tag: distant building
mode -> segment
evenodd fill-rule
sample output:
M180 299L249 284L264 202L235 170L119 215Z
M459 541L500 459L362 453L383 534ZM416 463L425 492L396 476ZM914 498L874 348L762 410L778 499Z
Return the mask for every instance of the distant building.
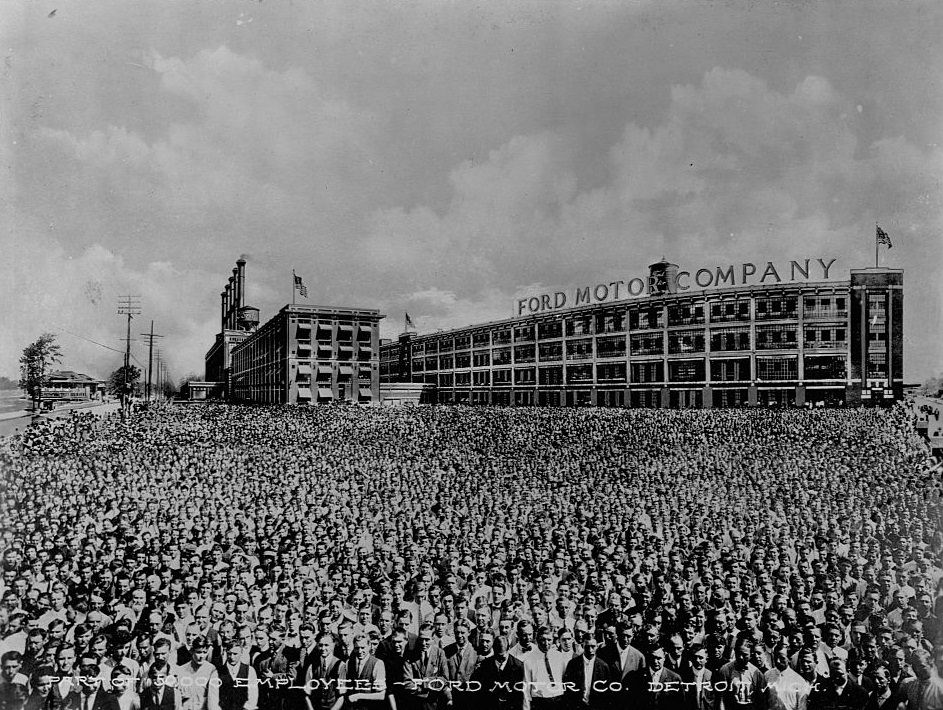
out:
M47 385L41 388L39 398L41 408L53 408L63 403L96 400L102 399L105 392L105 381L97 379L85 374L66 370L52 372L49 376Z
M374 403L380 400L379 345L379 321L383 317L378 310L293 304L284 306L275 316L232 348L230 367L231 386L229 400L235 402L279 404L323 404L333 402Z
M228 396L231 382L230 371L232 349L247 338L258 327L259 313L257 308L244 305L245 291L245 259L239 258L225 288L221 294L221 327L213 344L205 355L205 382L187 383L191 399L203 400Z
M774 283L746 285L748 275L759 272L754 264L744 264L740 284L733 266L689 273L664 260L650 265L648 278L625 282L632 298L605 301L609 286L597 286L602 302L592 303L589 288L578 295L576 308L557 308L555 300L565 303L563 292L520 300L518 317L424 335L406 333L381 348L381 378L384 383L423 383L436 389L435 400L440 403L571 406L582 405L649 407L728 407L762 405L850 405L890 403L903 397L903 271L885 268L852 269L847 280L808 281L810 260L790 263L791 283L775 272ZM826 263L820 260L825 278L829 276ZM724 277L725 288L713 288Z

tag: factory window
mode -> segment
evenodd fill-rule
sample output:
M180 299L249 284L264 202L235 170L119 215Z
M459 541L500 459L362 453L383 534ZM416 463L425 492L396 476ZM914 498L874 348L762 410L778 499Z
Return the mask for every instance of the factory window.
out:
M596 319L596 333L616 333L625 331L626 319L626 313L623 309L616 311L610 311L597 314Z
M887 357L886 352L874 351L867 354L867 377L873 379L887 379Z
M454 342L456 350L465 350L470 348L471 344L471 339L469 335L462 336L456 337Z
M731 358L727 359L715 359L711 361L711 380L716 382L739 381L749 381L751 378L751 367L749 358Z
M453 355L443 355L439 357L439 369L445 370L453 368Z
M485 387L489 385L490 381L490 372L486 370L484 371L476 371L472 373L474 386L479 387Z
M540 385L558 385L563 383L563 368L559 366L554 367L543 367L539 368Z
M490 351L477 351L473 353L473 363L474 367L483 367L490 366L491 362L491 358Z
M434 356L432 357L425 357L425 370L438 370L438 358Z
M493 350L492 361L493 365L501 365L510 364L511 360L511 348L501 348Z
M549 343L539 343L539 356L541 361L557 361L562 359L563 346L561 342L553 342Z
M674 382L700 382L705 380L705 364L703 359L696 360L678 360L669 362L669 381Z
M535 345L520 345L514 347L514 358L516 363L530 363L535 361Z
M663 364L660 360L655 362L635 362L631 364L631 381L634 383L651 383L663 381Z
M756 320L767 320L788 319L797 318L798 298L795 296L771 296L769 297L760 297L756 299Z
M634 356L640 355L659 354L663 354L663 337L661 332L649 334L634 334L630 336L631 354Z
M566 377L567 383L575 383L592 382L593 378L593 366L591 365L582 365L568 366L566 372Z
M823 356L813 357L809 356L804 358L804 378L807 380L816 380L831 379L844 380L846 377L846 361L844 356Z
M493 370L492 377L492 381L494 385L507 385L511 383L512 373L511 369Z
M629 314L629 325L631 330L640 330L660 328L664 326L664 309L660 307L649 307L651 308L630 309Z
M756 326L756 349L791 349L797 347L797 327L794 325L780 325L776 326Z
M534 340L534 325L525 325L523 326L518 326L514 328L514 338L515 342L525 342Z
M531 367L532 368L523 368L515 370L515 384L520 385L532 385L536 383L536 369Z
M471 373L466 371L467 372L456 372L454 381L456 387L465 387L471 385Z
M710 303L710 319L712 323L735 322L745 322L750 320L750 301L743 299L738 300L729 300Z
M750 333L748 328L719 328L710 330L711 346L711 350L716 352L727 351L741 351L750 349Z
M674 304L668 307L668 326L691 325L704 324L704 310L703 303L687 304Z
M597 377L600 382L626 382L626 364L622 362L617 363L605 363L597 365Z
M486 347L490 345L490 333L488 331L476 333L472 336L473 342L474 347Z
M509 344L511 341L511 329L501 329L493 332L492 338L493 344L500 345Z
M798 378L797 362L797 358L793 357L756 357L757 380L762 381L771 381L794 380Z
M541 322L538 326L538 337L542 340L562 337L562 322L559 320Z
M567 360L580 360L591 359L593 355L592 339L586 339L567 342Z
M566 332L567 336L574 336L591 334L592 330L592 316L578 316L569 318L566 320Z
M598 357L624 357L626 353L626 340L624 336L618 337L597 338L597 353Z
M455 355L455 368L467 368L471 366L471 357L470 353L464 352L466 353L460 353Z
M705 340L703 330L691 330L687 331L673 331L668 333L668 354L688 353L703 352L705 347Z

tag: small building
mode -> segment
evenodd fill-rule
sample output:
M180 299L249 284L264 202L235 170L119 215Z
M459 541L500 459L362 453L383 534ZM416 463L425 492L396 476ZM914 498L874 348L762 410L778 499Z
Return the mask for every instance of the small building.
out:
M98 400L103 398L105 391L105 381L97 379L85 374L66 370L50 372L46 386L41 388L39 398L41 408L53 408L65 403Z

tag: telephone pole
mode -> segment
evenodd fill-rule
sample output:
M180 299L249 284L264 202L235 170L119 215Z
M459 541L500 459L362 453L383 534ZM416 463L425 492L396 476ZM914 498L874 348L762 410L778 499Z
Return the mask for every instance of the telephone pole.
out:
M163 335L154 333L154 321L152 319L149 333L142 333L140 334L148 339L148 349L149 353L148 358L148 370L146 384L146 401L149 403L151 399L151 388L153 364L153 353L154 339L163 337Z
M130 401L129 396L129 391L128 374L130 363L130 327L133 316L141 313L140 296L129 296L119 297L118 314L127 316L127 326L126 347L124 361L124 381L122 395L122 411L124 412Z

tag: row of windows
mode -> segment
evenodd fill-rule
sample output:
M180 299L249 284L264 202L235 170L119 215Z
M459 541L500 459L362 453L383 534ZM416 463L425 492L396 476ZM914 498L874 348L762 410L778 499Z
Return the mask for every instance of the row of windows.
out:
M513 362L518 363L535 362L535 354L540 361L561 360L565 351L567 360L591 359L593 355L593 340L587 339L565 342L553 342L534 345L513 346ZM493 350L425 358L413 360L413 370L447 369L512 364L512 347ZM757 350L791 349L797 348L798 328L793 324L760 325L755 328ZM709 331L711 352L750 351L751 347L750 331L748 327L713 328ZM844 326L805 327L803 346L810 349L847 349L847 330ZM668 354L705 353L705 333L703 329L670 331L667 335ZM630 335L630 350L632 355L657 355L665 353L662 333L635 333ZM626 352L625 338L619 337L601 337L596 340L595 355L600 358L623 357ZM880 325L872 330L871 340L885 340L886 329Z
M575 316L559 320L501 328L490 333L486 331L447 339L429 340L416 345L417 352L434 353L465 349L560 338L586 335L625 332L627 324L629 330L646 330L677 326L706 324L705 309L709 305L710 321L714 323L735 322L749 322L751 318L751 301L745 298L703 303L672 304L666 307L635 308ZM794 296L756 297L753 309L755 320L795 319L798 314L798 297ZM803 298L805 316L811 318L847 318L847 298L834 296L812 296ZM884 302L875 300L876 305L882 306ZM884 296L873 296L874 300Z
M480 387L510 385L536 385L547 386L584 383L623 383L629 381L636 383L660 383L665 381L665 363L659 361L639 363L599 363L595 367L591 364L518 368L487 371L443 373L426 380L440 386L473 386ZM756 357L756 379L761 381L798 380L798 359L794 357ZM743 382L753 380L750 358L733 358L710 361L710 381L715 382ZM805 380L841 380L846 378L845 358L837 356L806 357L804 376ZM667 362L668 382L706 382L707 364L704 359L671 361Z

